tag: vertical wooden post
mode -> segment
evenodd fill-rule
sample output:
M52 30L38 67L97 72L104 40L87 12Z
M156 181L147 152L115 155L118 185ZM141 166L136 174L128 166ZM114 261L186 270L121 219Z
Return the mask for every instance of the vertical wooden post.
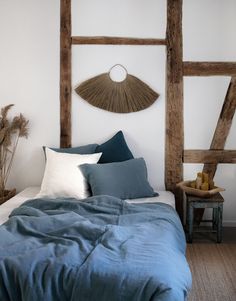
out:
M60 143L61 147L71 147L71 0L61 0L60 37L60 128Z
M176 187L176 183L182 181L183 177L183 163L182 158L184 146L183 119L183 57L182 34L182 0L167 0L167 29L166 33L167 45L167 79L166 86L167 84L166 107L166 126L165 175L165 180L166 188L174 192L176 199L176 208L182 220L183 218L183 193Z

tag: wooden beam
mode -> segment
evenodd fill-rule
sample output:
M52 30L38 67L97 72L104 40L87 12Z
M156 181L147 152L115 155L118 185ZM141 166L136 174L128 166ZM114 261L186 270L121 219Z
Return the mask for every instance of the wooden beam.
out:
M217 124L216 128L211 144L210 149L213 150L220 150L224 149L227 138L231 127L233 118L235 113L236 105L236 77L233 77L230 82L224 102L219 118ZM214 178L215 173L217 168L217 164L205 164L203 170L205 172L209 173L211 178Z
M60 143L61 147L71 147L71 0L61 0L61 8L60 31Z
M218 120L216 128L210 147L211 150L223 150L232 124L233 117L235 113L236 103L236 77L232 77L227 92L221 112ZM211 179L213 179L215 175L217 168L217 163L205 163L202 171L208 173ZM204 213L204 209L198 209L195 215L198 225L202 219Z
M212 164L227 163L231 163L235 164L236 162L236 150L184 150L183 159L184 163L205 163Z
M183 166L182 157L184 141L183 126L183 62L182 64L183 57L182 34L182 0L167 0L167 29L166 33L167 45L167 72L166 115L166 131L165 154L165 179L166 189L173 191L175 193L176 201L176 208L182 220L183 218L183 194L176 186L177 183L183 180Z
M89 44L100 45L108 44L109 45L166 45L166 40L164 39L144 38L138 38L120 37L116 37L96 36L91 37L83 36L73 36L71 39L73 45Z
M187 62L187 61L183 63L183 68L184 76L232 76L236 75L236 62Z

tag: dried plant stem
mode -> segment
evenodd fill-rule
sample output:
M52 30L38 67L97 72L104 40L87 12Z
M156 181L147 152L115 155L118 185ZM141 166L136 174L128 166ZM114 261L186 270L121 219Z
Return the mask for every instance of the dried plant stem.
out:
M12 167L13 161L18 143L20 137L28 138L28 120L26 120L22 114L15 116L11 121L8 117L8 112L13 105L9 105L1 109L0 120L0 198L4 198L6 190L6 184Z
M0 175L1 181L0 185L1 197L4 195L4 191L6 183L6 177L7 161L8 150L3 146L1 146L1 157L0 159L2 163L1 166L1 173Z
M12 154L11 154L7 169L6 168L5 181L5 185L7 181L9 176L13 161L13 159L15 155L16 150L18 143L19 139L19 135L16 136L18 137L16 137L14 145L12 149Z
M3 197L4 196L5 180L5 173L6 163L5 165L6 159L6 150L4 153L3 147L1 144L0 149L0 160L1 164L0 173L0 197Z

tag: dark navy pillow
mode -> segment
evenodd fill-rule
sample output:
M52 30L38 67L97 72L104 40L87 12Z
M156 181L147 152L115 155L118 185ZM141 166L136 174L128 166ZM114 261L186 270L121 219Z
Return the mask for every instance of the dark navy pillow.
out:
M77 146L79 147L63 148L49 148L54 151L62 153L79 154L92 154L96 152L96 147L97 149L98 144L87 144L89 145ZM43 148L45 153L45 145Z
M120 131L116 134L110 139L104 143L98 146L97 146L96 150L97 154L98 152L102 152L102 155L98 163L103 163L120 162L135 158L134 157L127 145L122 131Z
M154 192L153 188L150 185L147 178L147 170L145 162L143 158L139 158L121 162L117 162L102 164L83 164L79 166L80 169L90 185L92 193L92 195L108 195L116 197L122 199L131 199L157 196L158 194Z

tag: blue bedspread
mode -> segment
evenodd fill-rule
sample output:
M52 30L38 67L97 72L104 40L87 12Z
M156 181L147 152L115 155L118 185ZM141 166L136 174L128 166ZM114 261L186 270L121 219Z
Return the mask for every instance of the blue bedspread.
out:
M185 238L180 221L174 209L162 203L155 204L131 205L119 199L107 196L99 196L80 201L73 199L37 199L28 201L13 211L9 220L0 227L0 300L47 301L51 300L60 301L158 301L179 301L186 300L186 295L191 285L191 275L185 256Z

